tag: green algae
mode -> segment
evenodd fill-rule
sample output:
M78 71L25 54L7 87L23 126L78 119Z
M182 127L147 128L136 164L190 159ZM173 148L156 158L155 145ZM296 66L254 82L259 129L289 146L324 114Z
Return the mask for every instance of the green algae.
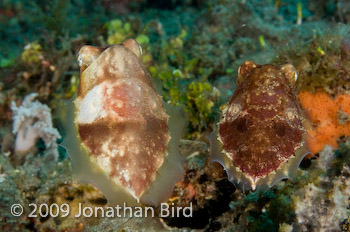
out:
M297 46L291 46L278 52L278 58L274 61L279 64L290 63L294 65L298 72L298 78L296 85L299 91L309 91L314 92L318 89L321 89L330 95L335 96L338 94L347 94L350 90L350 48L349 31L340 25L334 32L323 33L317 36L312 40Z

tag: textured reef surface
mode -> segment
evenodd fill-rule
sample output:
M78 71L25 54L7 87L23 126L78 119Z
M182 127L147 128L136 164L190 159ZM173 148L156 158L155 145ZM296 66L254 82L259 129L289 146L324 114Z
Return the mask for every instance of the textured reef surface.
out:
M314 0L209 0L166 0L162 1L134 0L59 0L45 1L1 0L0 8L0 231L270 231L350 231L349 193L350 189L350 2L343 0L318 1ZM139 211L134 217L111 215L109 209L119 206L123 213L130 205ZM76 216L82 208L91 216ZM163 207L168 207L171 213L164 215ZM140 215L147 209L154 215ZM186 206L192 209L190 214L185 213Z

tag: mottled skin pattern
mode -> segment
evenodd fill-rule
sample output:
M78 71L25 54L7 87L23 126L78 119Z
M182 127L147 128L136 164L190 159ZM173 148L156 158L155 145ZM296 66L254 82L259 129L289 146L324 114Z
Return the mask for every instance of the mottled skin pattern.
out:
M135 40L128 40L119 45L114 45L107 48L96 48L89 46L84 46L81 50L78 57L81 67L81 78L76 101L76 121L82 143L87 149L93 161L113 179L117 184L121 185L138 200L156 177L158 169L163 163L170 137L168 133L168 116L163 107L161 98L157 93L152 83L150 75L144 68L140 60L141 52Z
M303 120L299 110L297 100L292 87L295 81L295 77L296 73L294 67L290 65L285 65L281 67L277 67L273 65L258 65L250 61L246 61L239 69L239 76L237 82L237 88L224 113L223 118L219 124L219 138L222 142L223 148L226 154L231 159L234 166L254 181L267 175L278 168L282 163L287 161L289 157L293 156L296 150L302 146L302 136L304 132L302 122Z

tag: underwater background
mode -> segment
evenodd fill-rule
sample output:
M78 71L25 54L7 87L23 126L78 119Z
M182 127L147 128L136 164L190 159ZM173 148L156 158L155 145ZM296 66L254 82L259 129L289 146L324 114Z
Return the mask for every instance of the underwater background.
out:
M245 231L350 231L350 2L345 0L207 0L152 0L62 0L40 1L0 0L0 231ZM142 62L151 75L153 83L165 103L183 108L188 122L179 150L185 160L183 181L177 183L167 203L176 207L193 206L193 217L158 217L158 208L155 217L109 218L100 215L96 217L73 217L79 211L79 204L88 207L107 207L108 203L104 195L92 185L78 182L66 150L59 145L66 136L60 120L62 102L72 100L79 85L80 67L77 59L80 48L85 45L104 47L120 43L129 38L134 38L142 48ZM259 64L272 64L277 66L289 63L294 66L298 74L295 89L297 99L311 125L307 130L313 139L309 144L309 153L304 159L297 170L297 178L280 181L265 192L251 191L242 191L229 181L223 167L210 159L208 135L213 131L221 118L222 112L235 91L238 69L247 59ZM63 217L64 209L55 218L42 204L62 206L69 205L70 213ZM16 216L13 211L13 204L21 204L23 212ZM31 217L34 207L34 203L38 208Z

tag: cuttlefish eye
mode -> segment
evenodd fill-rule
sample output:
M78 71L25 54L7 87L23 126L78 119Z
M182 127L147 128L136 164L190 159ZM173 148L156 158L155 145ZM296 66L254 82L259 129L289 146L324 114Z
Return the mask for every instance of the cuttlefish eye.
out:
M83 71L97 59L100 55L106 48L99 48L87 45L81 48L78 54L78 63L81 69L81 73Z
M131 51L138 57L140 58L142 55L142 47L133 39L128 39L126 40L121 44L125 47Z

